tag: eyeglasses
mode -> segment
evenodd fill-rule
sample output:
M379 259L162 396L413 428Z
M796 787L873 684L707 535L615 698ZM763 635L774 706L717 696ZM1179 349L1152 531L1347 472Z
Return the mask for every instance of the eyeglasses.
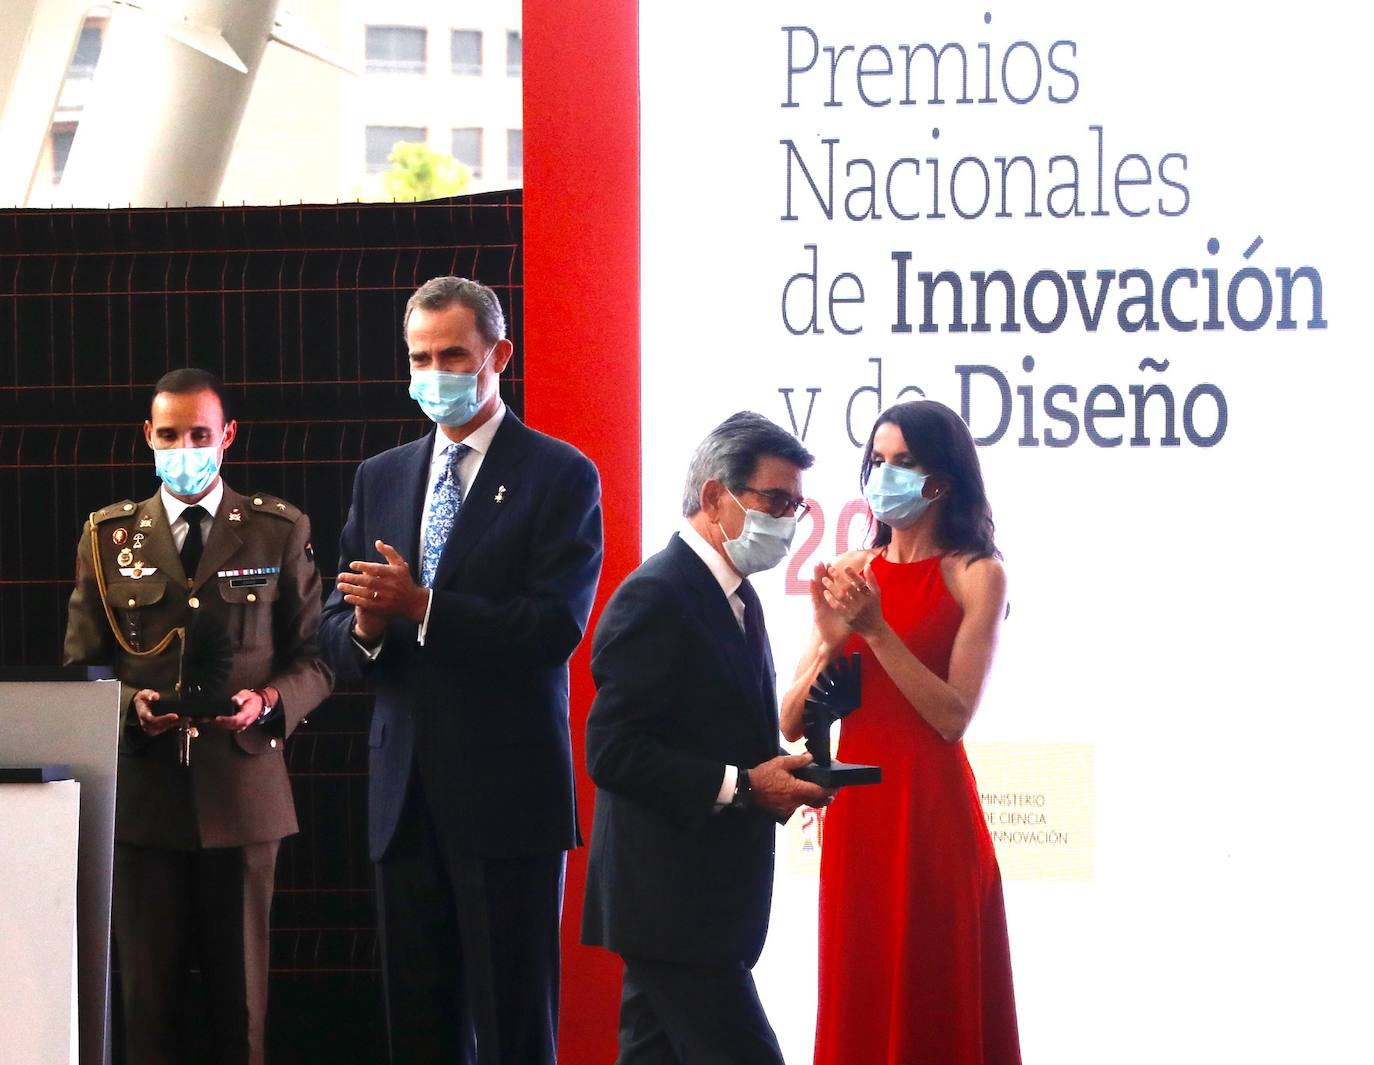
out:
M811 504L804 499L793 497L783 489L760 489L745 485L742 490L749 492L767 501L766 511L771 517L780 518L793 516L799 519L809 512Z

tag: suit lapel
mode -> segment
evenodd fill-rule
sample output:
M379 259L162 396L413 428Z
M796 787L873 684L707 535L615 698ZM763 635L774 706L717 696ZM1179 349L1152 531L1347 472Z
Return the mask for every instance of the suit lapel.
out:
M764 680L765 686L764 695L766 700L765 707L768 727L770 734L776 734L778 730L778 701L776 691L776 671L771 650L771 640L767 632L765 618L764 627L765 674Z
M417 450L410 461L401 462L395 499L399 501L393 512L394 524L389 527L387 542L397 549L410 566L417 580L421 566L420 523L429 500L426 495L437 427L415 444ZM372 543L363 545L366 559L379 561Z
M242 544L241 529L228 519L231 511L238 510L241 514L247 507L245 498L225 485L223 494L191 586L197 589L216 574L222 564L233 556Z
M505 507L529 508L534 503L526 495L539 489L529 478L521 481L520 468L527 458L526 437L529 432L508 408L484 457L476 478L465 495L454 525L438 562L433 583L434 587L441 587L453 576L462 561L481 539Z
M745 690L756 694L756 702L762 702L762 697L749 652L746 638L720 585L709 569L679 535L675 534L670 544L676 563L696 597L698 613L731 666L741 687Z

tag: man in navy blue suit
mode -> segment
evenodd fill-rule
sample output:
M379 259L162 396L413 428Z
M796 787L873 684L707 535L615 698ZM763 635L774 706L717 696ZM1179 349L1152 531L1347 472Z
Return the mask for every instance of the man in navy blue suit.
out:
M369 740L369 848L375 866L390 1051L392 1064L467 1062L537 1065L555 1062L564 851L578 843L568 717L568 658L582 637L603 558L599 479L593 464L574 447L525 427L499 398L498 377L514 354L494 292L471 280L443 276L425 283L408 301L403 322L411 371L410 394L437 426L427 437L366 460L358 471L340 553L340 573L321 622L321 646L341 680L368 679L376 695Z
M765 941L770 909L776 821L786 821L798 805L825 805L834 794L791 775L810 755L780 756L774 669L759 599L748 578L783 561L805 504L800 477L813 458L798 440L759 414L740 412L715 428L699 446L689 466L680 528L667 545L630 575L608 603L594 637L592 669L598 691L587 724L587 763L597 787L582 932L583 942L616 951L624 960L618 1065L783 1065L777 1041L759 1002L751 974Z

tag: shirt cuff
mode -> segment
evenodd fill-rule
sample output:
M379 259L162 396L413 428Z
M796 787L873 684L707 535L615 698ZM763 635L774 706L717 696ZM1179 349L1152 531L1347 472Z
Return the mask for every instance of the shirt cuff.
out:
M729 806L733 799L738 777L738 767L731 765L726 765L721 786L714 807L716 811Z
M354 635L352 638L355 645L365 656L370 661L376 661L382 649L385 637L384 637L373 647L369 647L365 645Z
M427 603L425 613L419 628L417 636L417 643L422 647L425 643L428 624L433 601L433 589L427 589L428 593Z

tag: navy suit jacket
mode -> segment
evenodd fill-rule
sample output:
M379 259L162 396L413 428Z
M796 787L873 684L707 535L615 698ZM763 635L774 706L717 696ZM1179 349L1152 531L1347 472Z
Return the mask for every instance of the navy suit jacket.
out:
M608 603L594 636L592 668L598 691L586 727L587 759L597 787L582 928L583 943L604 946L623 955L688 964L753 967L765 941L770 908L776 823L758 809L713 809L727 764L750 768L780 753L772 661L767 662L768 685L760 685L743 634L714 575L677 535L629 576Z
M568 659L584 633L600 571L602 546L599 476L593 464L571 445L528 428L508 409L470 489L437 566L426 643L417 644L418 624L405 618L389 620L379 657L371 663L351 638L354 611L335 590L325 604L319 639L340 680L369 679L376 693L369 738L369 848L373 861L381 860L395 832L408 789L421 783L436 830L460 853L495 859L553 853L579 844L568 720ZM380 560L373 543L380 538L404 555L418 581L419 529L434 441L434 434L366 460L357 471L349 516L341 537L340 570L356 559Z

